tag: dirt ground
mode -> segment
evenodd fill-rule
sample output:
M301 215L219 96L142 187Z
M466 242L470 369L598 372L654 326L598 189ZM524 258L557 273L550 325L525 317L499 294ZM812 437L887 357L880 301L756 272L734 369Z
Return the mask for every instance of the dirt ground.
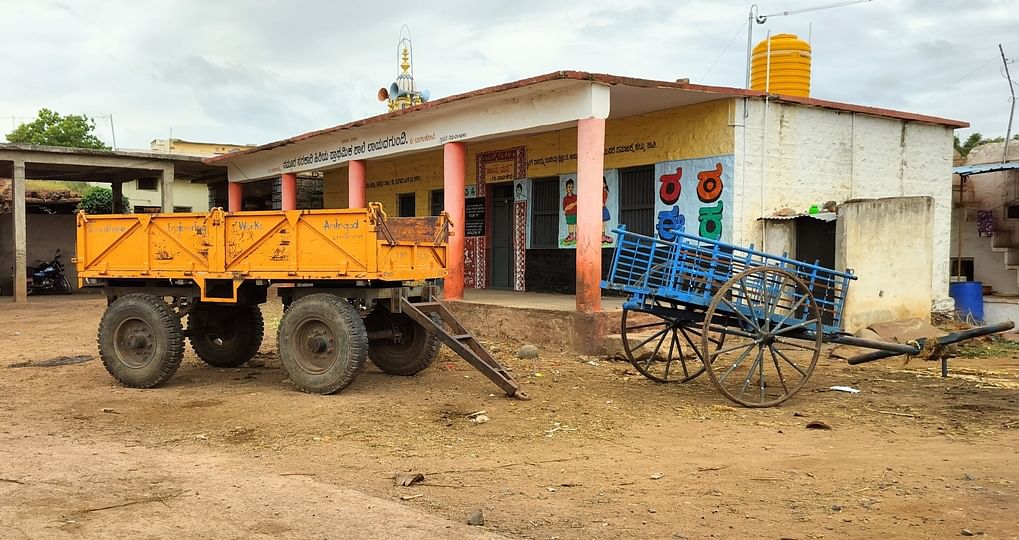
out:
M158 389L132 390L117 386L99 361L94 335L105 301L95 296L38 299L25 307L0 302L0 538L124 537L297 538L414 538L501 536L513 538L806 538L939 537L973 534L996 538L1019 537L1019 359L1011 358L953 360L951 378L941 379L936 364L895 359L854 367L823 357L806 389L781 407L756 411L728 406L703 377L685 385L660 386L646 381L624 363L545 350L537 360L515 359L516 342L490 344L534 399L524 402L509 399L447 350L433 367L413 378L390 377L369 366L345 392L331 396L301 395L288 381L273 350L280 306L266 305L267 337L253 367L223 370L206 367L189 351L177 376ZM411 487L395 487L392 477L398 471L422 472L426 481ZM466 517L479 508L487 520L483 527L467 527ZM832 385L854 386L858 395L827 390ZM487 423L470 422L467 415L484 410ZM805 429L810 421L826 422L831 430Z

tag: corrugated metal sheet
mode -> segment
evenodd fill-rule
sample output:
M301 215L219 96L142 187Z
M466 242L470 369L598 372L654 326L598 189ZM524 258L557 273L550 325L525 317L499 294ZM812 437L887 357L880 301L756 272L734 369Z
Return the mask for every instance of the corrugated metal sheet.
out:
M965 176L1019 169L1019 161L1011 161L1012 162L968 165L956 167L953 168L953 173L958 175Z
M793 220L801 218L811 218L826 222L830 222L837 219L837 214L833 212L822 212L815 214L798 214L786 216L768 216L759 218L759 220L766 221L774 221Z

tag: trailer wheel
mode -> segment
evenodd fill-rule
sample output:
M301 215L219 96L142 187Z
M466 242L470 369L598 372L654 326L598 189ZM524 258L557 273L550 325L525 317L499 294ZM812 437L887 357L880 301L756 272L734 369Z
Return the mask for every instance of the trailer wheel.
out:
M191 345L197 356L208 365L221 368L234 368L242 365L253 357L258 351L263 339L264 325L262 314L258 306L234 305L221 306L205 304L198 304L188 315L188 332Z
M106 308L101 320L98 333L98 344L101 358L108 372L123 385L134 388L150 388L165 382L177 371L183 356L183 337L179 318L163 300L152 295L135 293L119 297Z
M309 295L294 301L284 314L279 326L278 339L280 358L292 382L301 390L308 393L329 394L342 390L352 382L367 359L368 345L365 326L356 309L344 299L327 293Z
M369 331L393 331L394 336L370 340L369 345L369 357L378 368L387 374L405 376L413 375L423 370L432 364L438 354L440 343L436 335L422 326L405 314L391 312L379 305L365 320L365 324Z

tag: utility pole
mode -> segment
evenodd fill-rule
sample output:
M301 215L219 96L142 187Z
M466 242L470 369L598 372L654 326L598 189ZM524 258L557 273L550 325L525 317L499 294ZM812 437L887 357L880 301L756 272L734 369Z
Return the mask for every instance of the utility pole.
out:
M113 150L115 151L117 150L117 146L115 134L113 116L111 112L109 115L109 120L110 126L113 145Z
M1002 160L1002 164L1007 161L1009 141L1010 140L1015 108L1015 90L1010 75L1008 64L1009 63L1004 54L1002 45L999 42L999 50L1003 63L1006 78L1009 84L1010 96L1010 112L1004 145L1004 150Z

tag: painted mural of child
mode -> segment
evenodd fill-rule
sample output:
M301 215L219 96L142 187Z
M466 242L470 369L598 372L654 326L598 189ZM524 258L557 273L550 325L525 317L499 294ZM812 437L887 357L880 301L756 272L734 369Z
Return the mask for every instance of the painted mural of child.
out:
M608 235L607 227L611 217L610 213L607 207L607 202L609 195L609 190L607 184L607 180L603 175L603 208L602 217L603 225L602 230L603 234L602 241L603 244L609 244L613 243L613 238Z
M562 200L562 204L567 226L567 236L563 239L563 243L571 244L576 242L577 205L577 197L575 193L575 183L573 179L568 179L565 185L566 194Z

